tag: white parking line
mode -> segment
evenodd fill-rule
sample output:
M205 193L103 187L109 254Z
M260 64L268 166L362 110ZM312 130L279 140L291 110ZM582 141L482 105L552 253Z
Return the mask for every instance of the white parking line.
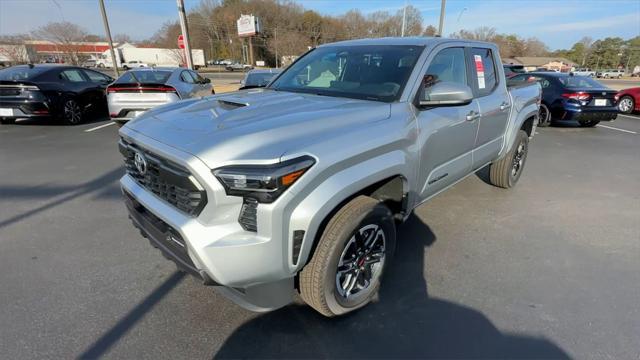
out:
M104 128L108 126L113 125L116 123L112 121L112 122L107 123L96 127L85 130L83 131L86 132L91 132L99 129Z
M615 130L627 133L633 134L637 134L637 132L632 131L618 128L604 125L598 124L597 127L607 128L608 129Z
M621 114L617 115L620 117L622 117L635 120L640 120L640 117L627 115Z

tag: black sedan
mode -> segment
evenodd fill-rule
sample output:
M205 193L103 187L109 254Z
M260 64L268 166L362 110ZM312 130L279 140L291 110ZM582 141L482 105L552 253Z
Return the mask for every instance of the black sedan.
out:
M111 77L95 71L78 67L49 64L21 65L0 70L0 120L3 124L11 123L20 118L48 118L61 119L67 124L73 125L81 123L87 114L98 111L106 113L106 103L105 90L107 85L113 81Z
M582 127L593 127L601 121L608 121L616 119L618 111L615 97L616 91L608 88L597 81L588 77L574 75L570 73L542 72L534 72L515 76L508 81L511 85L519 82L538 81L542 88L542 102L540 106L539 121L538 126L549 126L553 121L562 120L570 120L577 121Z

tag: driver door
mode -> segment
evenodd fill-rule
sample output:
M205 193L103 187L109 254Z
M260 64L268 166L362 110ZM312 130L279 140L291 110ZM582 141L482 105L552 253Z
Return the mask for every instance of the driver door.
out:
M422 202L464 177L472 170L472 155L478 129L479 109L476 99L467 105L443 106L418 109L416 117L419 132L418 141L420 156L418 174L418 201ZM448 47L435 50L436 54L432 57L424 74L425 87L443 81L463 84L471 87L469 66L464 47Z

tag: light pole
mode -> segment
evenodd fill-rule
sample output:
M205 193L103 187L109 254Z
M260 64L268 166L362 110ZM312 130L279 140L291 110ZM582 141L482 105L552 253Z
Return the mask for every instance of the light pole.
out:
M117 63L114 49L110 30L104 4L104 0L99 0L99 3L102 15L104 25L107 38L109 45L110 51L114 72L115 78L119 77L118 65Z
M185 55L187 66L187 68L193 70L193 61L192 56L189 36L186 16L184 6L184 0L176 0L178 9L181 28L182 33L184 40L184 45Z
M444 22L445 12L446 0L441 0L441 7L440 18L439 23L438 36L442 37Z
M460 20L462 15L463 15L464 12L468 10L467 6L466 8L465 6L460 12L458 17L457 20L458 24Z

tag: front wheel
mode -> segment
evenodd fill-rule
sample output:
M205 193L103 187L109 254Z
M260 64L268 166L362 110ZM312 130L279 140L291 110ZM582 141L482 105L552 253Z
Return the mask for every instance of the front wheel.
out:
M635 102L633 98L630 96L623 96L620 100L618 104L618 108L620 112L627 114L631 114L633 111L635 106Z
M345 314L365 306L377 293L382 275L389 262L395 248L396 229L391 211L383 204L372 198L365 196L358 196L341 208L329 221L320 239L316 249L309 263L304 267L299 276L300 295L305 302L323 315L329 317Z
M516 184L523 171L527 156L528 150L528 143L529 139L527 134L524 130L520 130L517 135L517 137L510 151L501 159L495 162L490 165L490 181L493 185L504 188L511 188Z

